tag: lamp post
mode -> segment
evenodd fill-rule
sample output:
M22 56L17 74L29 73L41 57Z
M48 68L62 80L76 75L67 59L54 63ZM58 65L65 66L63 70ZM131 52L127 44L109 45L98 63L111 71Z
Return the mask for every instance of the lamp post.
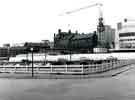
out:
M32 55L32 77L34 77L34 72L33 67L34 69L33 62L33 48L30 48Z

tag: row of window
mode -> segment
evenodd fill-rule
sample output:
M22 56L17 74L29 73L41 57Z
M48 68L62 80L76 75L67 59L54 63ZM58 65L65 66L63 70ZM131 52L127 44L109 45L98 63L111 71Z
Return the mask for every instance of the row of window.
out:
M75 47L85 47L92 46L94 44L92 40L93 39L85 39L87 40L82 39L84 40L79 40L71 41L71 45Z
M135 46L120 46L120 48L135 48Z
M135 48L135 43L120 43L120 48Z
M121 43L123 41L134 41L135 39L120 39Z
M132 32L128 33L121 33L120 32L119 37L124 37L131 36L135 36L135 32Z

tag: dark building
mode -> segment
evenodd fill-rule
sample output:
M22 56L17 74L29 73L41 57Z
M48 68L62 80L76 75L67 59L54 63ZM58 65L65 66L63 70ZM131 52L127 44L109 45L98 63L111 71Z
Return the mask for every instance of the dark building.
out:
M54 34L54 48L57 49L69 49L71 39L75 36L75 33L72 33L70 29L69 32L61 32L60 28L58 31L58 34Z
M38 42L40 43L36 42L38 43L31 42L27 42L24 44L25 50L26 48L29 53L31 47L32 49L33 47L34 52L39 52L43 50L41 49L49 49L50 47L48 43L49 42Z
M79 50L81 51L79 52L93 52L93 48L97 45L97 38L96 34L95 34L89 33L91 34L78 34L73 37L71 41L71 48L75 49L76 51Z
M26 48L27 47L21 46L18 46L14 47L10 47L8 50L8 56L11 57L15 56L19 54L26 54L27 53Z
M0 57L7 57L8 55L8 50L9 49L5 48L0 47Z
M77 53L86 52L93 52L93 48L97 45L97 37L96 33L83 34L85 33L80 34L76 31L75 33L72 33L70 29L69 32L62 32L59 28L58 33L59 34L54 35L54 48L58 49L73 50L71 51Z
M49 42L37 42L35 43L31 42L27 42L22 44L20 44L22 45L18 44L12 46L8 45L7 44L3 45L4 46L0 48L0 57L11 57L15 56L19 54L26 54L30 52L31 52L30 49L31 48L35 49L34 50L33 52L39 53L37 52L43 52L45 48L46 49L50 49L50 47Z

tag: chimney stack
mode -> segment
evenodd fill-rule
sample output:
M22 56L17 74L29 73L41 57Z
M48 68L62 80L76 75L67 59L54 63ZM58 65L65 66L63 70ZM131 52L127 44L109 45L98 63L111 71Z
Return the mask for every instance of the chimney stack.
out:
M61 29L58 29L58 34L62 33L61 32Z
M69 29L68 33L71 34L72 33L70 29Z

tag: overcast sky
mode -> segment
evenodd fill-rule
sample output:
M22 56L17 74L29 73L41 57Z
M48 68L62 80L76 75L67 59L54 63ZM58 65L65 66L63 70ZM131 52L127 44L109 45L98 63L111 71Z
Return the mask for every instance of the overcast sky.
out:
M87 33L92 32L96 29L97 21L99 14L98 7L94 7L81 11L69 15L59 16L61 13L75 9L93 4L98 2L103 3L103 8L102 6L104 21L105 24L112 25L112 27L116 28L116 23L122 21L123 21L124 18L129 17L135 18L135 14L134 12L135 8L135 4L134 0L0 0L0 46L5 43L20 43L28 41L29 42L37 42L43 40L48 39L52 41L53 39L53 33L57 33L57 31L60 27L63 31L68 31L68 29L72 29L73 31L78 30L78 32L83 32Z

